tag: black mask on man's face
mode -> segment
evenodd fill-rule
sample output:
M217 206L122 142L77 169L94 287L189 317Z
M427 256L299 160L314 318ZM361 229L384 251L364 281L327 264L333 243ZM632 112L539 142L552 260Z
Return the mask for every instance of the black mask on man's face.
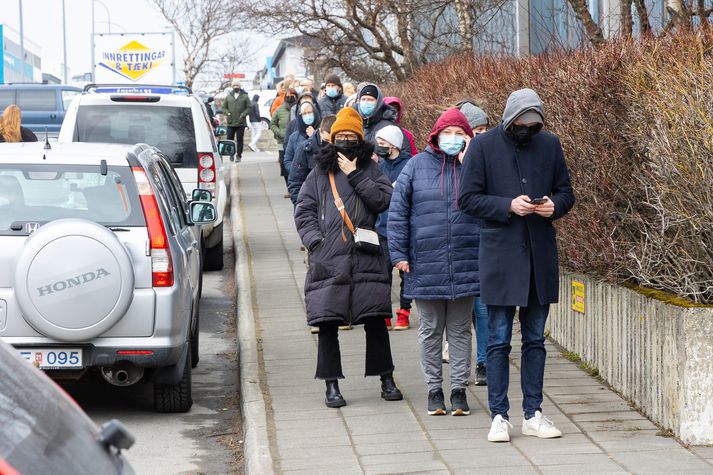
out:
M542 124L538 124L540 123L530 126L523 125L517 124L513 124L510 129L510 134L515 141L521 144L528 143L536 135L540 132L542 128Z
M383 159L387 159L390 157L391 153L391 148L387 146L383 146L377 145L375 148L375 152L377 156Z
M294 104L296 101L296 97L294 96L286 96L285 98L285 102L287 102L289 104Z
M236 93L238 93L240 90L240 88L238 87L233 87L233 91Z
M357 153L360 146L360 142L355 140L335 140L334 144L337 149L350 160L352 161L356 159L358 154Z

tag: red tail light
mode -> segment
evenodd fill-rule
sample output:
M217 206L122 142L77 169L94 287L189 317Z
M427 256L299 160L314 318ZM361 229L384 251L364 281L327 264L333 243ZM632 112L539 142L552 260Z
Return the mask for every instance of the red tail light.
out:
M116 355L152 355L155 353L151 350L118 350Z
M199 188L207 189L213 191L215 190L216 182L216 168L213 153L198 153L198 160L199 164L198 173L198 184Z
M139 193L140 199L148 230L150 245L150 250L152 266L152 281L154 287L171 287L174 283L174 276L172 264L172 260L165 227L157 203L154 193L144 169L140 167L133 167L132 169Z

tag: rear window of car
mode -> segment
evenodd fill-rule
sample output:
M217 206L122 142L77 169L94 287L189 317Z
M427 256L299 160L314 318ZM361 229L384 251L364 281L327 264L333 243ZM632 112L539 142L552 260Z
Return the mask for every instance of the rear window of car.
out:
M58 166L50 165L1 164L0 169L0 234L15 234L29 231L27 224L34 225L64 218L78 218L90 220L106 226L146 226L134 179L129 167L107 167L106 175L102 174L99 165Z
M198 168L198 162L194 125L190 107L177 107L146 105L125 104L121 105L102 105L80 106L78 110L76 140L80 142L133 144L144 143L157 147L169 158L169 162L175 167Z
M10 88L2 88L0 91L0 109L4 110L8 106L15 103L15 90Z
M57 93L55 89L36 89L32 90L28 89L24 90L20 89L17 92L17 106L23 111L54 111L58 110L57 97Z

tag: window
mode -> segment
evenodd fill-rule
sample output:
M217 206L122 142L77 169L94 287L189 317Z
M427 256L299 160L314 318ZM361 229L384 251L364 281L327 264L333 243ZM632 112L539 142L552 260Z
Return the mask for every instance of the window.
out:
M101 142L130 144L145 143L156 147L168 157L172 167L198 168L198 162L194 126L190 107L170 107L150 105L97 105L97 106L79 106L76 126L78 142Z
M68 109L71 102L76 96L80 94L80 92L79 91L69 90L62 90L61 93L62 95L63 109L66 110Z
M33 90L17 90L17 104L22 111L55 111L58 109L57 104L56 90L52 89L48 90L44 89L37 89Z

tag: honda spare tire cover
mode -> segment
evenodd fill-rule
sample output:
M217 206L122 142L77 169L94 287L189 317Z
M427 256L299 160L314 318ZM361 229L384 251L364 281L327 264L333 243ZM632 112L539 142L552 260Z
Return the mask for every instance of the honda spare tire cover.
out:
M60 219L42 226L29 237L17 262L15 277L15 291L20 309L26 321L39 332L54 339L66 341L80 341L92 339L104 333L120 320L127 310L133 298L134 278L132 262L125 248L112 231L96 223L79 219Z

